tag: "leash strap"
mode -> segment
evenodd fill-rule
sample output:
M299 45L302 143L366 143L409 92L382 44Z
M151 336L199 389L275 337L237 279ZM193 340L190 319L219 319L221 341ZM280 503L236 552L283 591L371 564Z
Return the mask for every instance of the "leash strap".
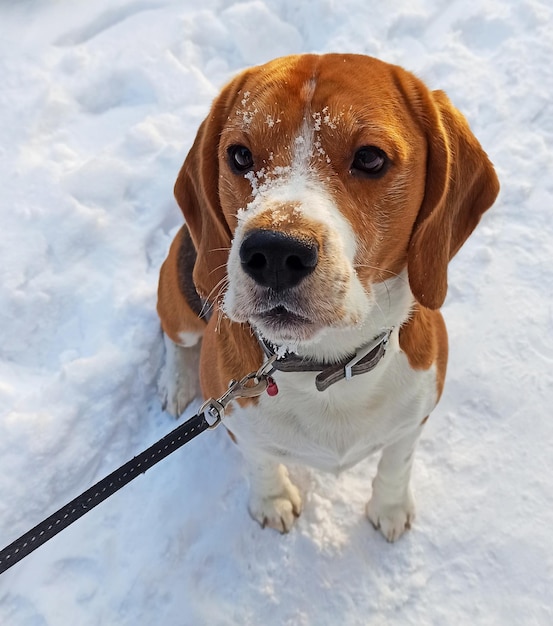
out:
M267 390L269 377L276 355L266 361L256 372L251 372L239 380L231 380L228 388L219 399L210 398L201 406L197 414L179 426L157 442L110 474L6 547L0 551L0 574L1 574L123 487L135 478L206 430L216 428L224 417L227 404L238 398L252 398L260 395Z
M110 496L173 452L212 426L206 421L204 413L201 412L182 424L156 443L123 465L57 511L42 522L0 551L0 575L4 572Z

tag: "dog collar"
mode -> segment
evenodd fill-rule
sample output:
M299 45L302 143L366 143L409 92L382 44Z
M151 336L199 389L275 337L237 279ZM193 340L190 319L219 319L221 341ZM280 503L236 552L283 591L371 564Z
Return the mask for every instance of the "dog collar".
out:
M320 391L324 391L331 385L343 379L348 380L355 376L372 371L384 356L393 328L389 328L383 331L371 341L357 349L354 354L337 363L331 365L288 353L281 357L278 356L279 352L267 340L260 336L257 337L265 354L268 358L278 355L272 364L272 369L269 374L275 371L290 372L319 372L315 379L316 388Z

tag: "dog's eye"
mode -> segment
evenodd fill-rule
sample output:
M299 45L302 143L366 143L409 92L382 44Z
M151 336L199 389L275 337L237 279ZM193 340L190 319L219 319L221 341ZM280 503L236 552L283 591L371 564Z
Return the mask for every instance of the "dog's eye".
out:
M245 173L253 167L253 156L250 150L246 147L242 145L233 145L228 148L227 152L231 169L237 174Z
M364 146L356 151L351 168L352 174L359 174L371 177L377 177L383 174L388 163L387 155L381 149L374 146Z

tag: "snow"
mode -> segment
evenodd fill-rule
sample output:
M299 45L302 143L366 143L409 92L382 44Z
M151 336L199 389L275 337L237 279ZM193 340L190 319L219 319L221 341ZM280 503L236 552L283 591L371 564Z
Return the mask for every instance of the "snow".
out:
M407 67L434 88L444 89L466 116L496 166L502 183L501 197L451 266L449 295L444 309L452 351L444 397L429 421L413 472L418 517L412 530L395 545L388 545L363 516L376 460L368 460L338 477L296 467L291 470L304 495L305 511L289 536L261 530L246 514L247 489L239 453L222 429L202 435L109 499L0 577L0 624L12 626L280 625L455 624L548 625L553 623L553 420L553 225L553 10L548 0L418 0L377 4L355 0L203 0L108 0L61 2L19 1L0 5L0 224L0 545L5 545L176 426L161 410L156 385L164 349L155 309L158 270L182 218L172 196L173 179L219 86L240 69L288 52L363 52Z

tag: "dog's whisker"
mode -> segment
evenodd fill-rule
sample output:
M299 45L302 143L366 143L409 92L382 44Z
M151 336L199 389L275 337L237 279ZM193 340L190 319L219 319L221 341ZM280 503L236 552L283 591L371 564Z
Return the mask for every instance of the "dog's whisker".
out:
M383 272L389 274L394 277L397 278L405 284L409 284L402 275L387 269L380 267L367 264L356 263L354 266L354 269L363 268L363 267L374 270L378 272Z
M211 303L211 298L213 294L217 291L217 295L215 300L221 299L223 291L228 285L229 280L227 276L222 277L211 290L207 296L200 312L199 316L202 317L210 310L215 306Z
M385 287L387 292L388 304L388 313L392 312L391 311L392 302L391 299L391 294L390 289L385 280L383 283Z
M216 322L215 332L218 333L220 332L220 328L223 315L222 309L220 307L218 310L217 324Z
M388 319L387 315L385 315L379 303L375 300L374 303L382 316L384 324L384 326L388 326Z
M212 274L222 268L226 268L226 262L215 267L210 270L209 274Z

